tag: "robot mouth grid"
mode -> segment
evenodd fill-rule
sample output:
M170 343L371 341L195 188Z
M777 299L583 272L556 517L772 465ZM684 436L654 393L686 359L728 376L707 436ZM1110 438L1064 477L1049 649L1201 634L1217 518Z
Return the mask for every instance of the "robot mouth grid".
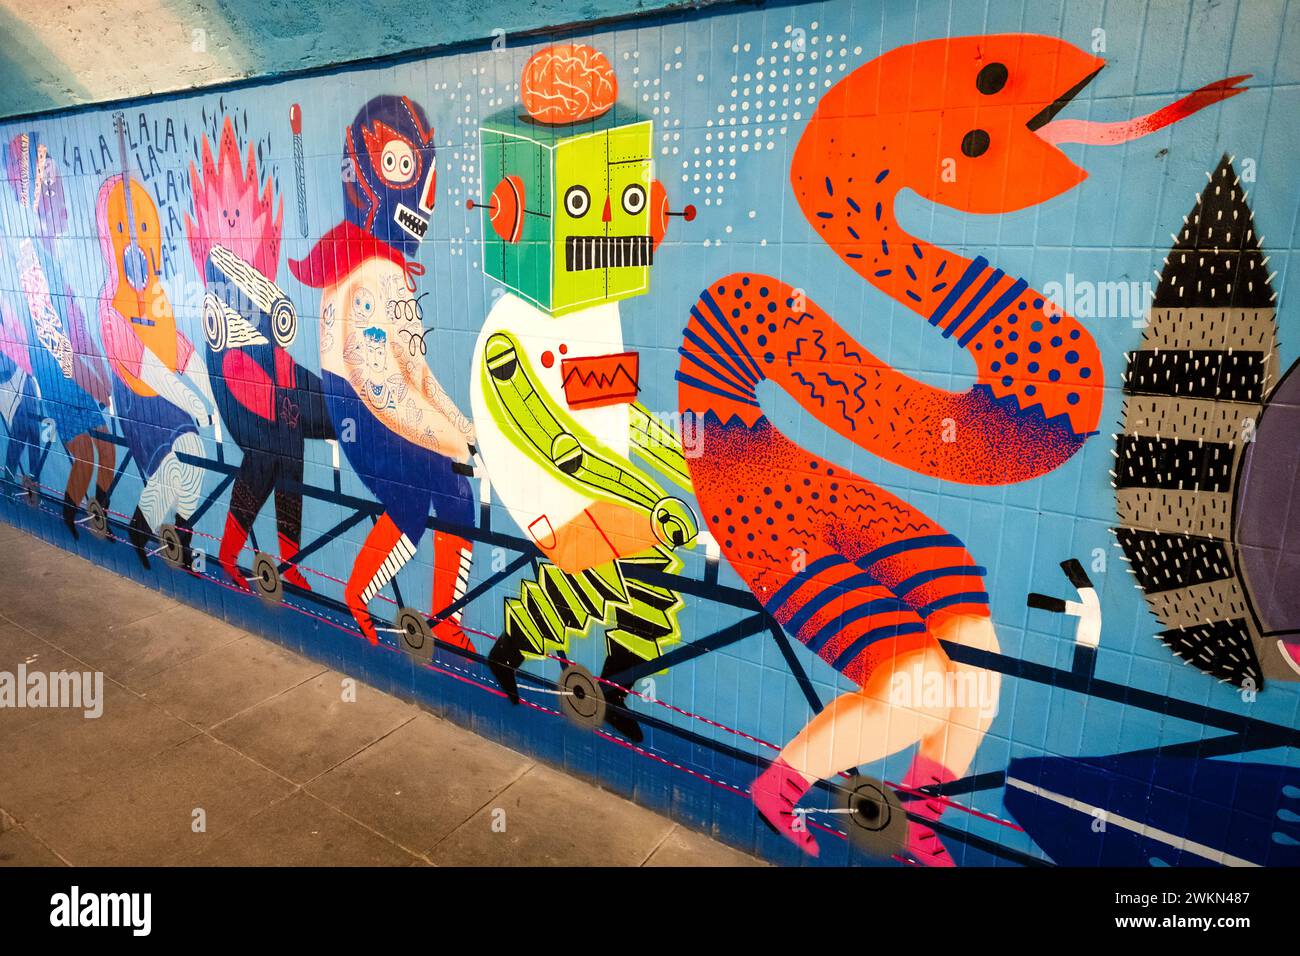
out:
M571 272L624 267L647 267L653 264L653 239L647 235L633 236L568 236L565 245L566 270Z

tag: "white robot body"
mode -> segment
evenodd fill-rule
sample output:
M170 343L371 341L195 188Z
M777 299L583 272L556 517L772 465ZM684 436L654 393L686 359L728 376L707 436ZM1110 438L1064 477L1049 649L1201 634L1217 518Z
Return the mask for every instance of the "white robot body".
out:
M534 455L512 443L491 415L483 391L481 373L485 343L495 332L505 332L516 338L536 377L535 385L598 441L600 446L626 459L630 452L629 406L622 403L572 409L567 400L563 380L564 360L623 353L621 322L617 303L604 303L556 318L508 292L495 303L480 331L473 359L470 393L479 451L495 497L523 532L546 552L551 547L551 533L567 524L598 500L597 496L562 480L554 471L538 467Z

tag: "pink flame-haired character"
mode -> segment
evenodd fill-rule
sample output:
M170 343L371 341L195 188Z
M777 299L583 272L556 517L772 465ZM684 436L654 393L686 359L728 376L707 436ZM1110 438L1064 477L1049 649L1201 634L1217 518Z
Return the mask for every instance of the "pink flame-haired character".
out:
M219 552L220 565L240 588L249 586L238 562L258 513L274 492L280 558L291 563L298 553L301 534L304 440L334 438L324 405L319 376L297 363L287 349L294 334L278 327L250 289L274 283L279 264L284 197L275 195L273 176L260 183L254 148L250 143L246 165L242 166L233 121L225 119L216 163L205 135L202 150L202 177L191 163L191 180L195 217L185 219L191 254L210 295L224 301L231 332L215 341L210 338L206 358L216 402L230 437L244 453L231 493L230 507ZM297 567L291 564L284 572L284 581L304 591L311 588ZM219 245L261 274L254 277L224 254L212 252Z
M204 274L212 245L222 245L253 266L260 273L274 282L278 268L283 217L283 196L275 198L272 180L269 175L259 196L259 176L253 143L249 144L246 166L241 166L238 142L231 119L225 117L216 162L206 135L202 147L202 179L193 163L189 165L195 214L193 219L186 213L185 222L192 257L200 274Z

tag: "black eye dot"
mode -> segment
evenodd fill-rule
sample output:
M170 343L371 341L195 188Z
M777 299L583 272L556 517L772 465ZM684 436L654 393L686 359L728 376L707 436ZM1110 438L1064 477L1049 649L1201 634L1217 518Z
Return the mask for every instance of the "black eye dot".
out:
M976 79L976 85L979 92L985 95L991 95L1000 91L1005 85L1008 78L1008 72L1006 66L998 61L986 65L979 72Z
M990 140L987 132L981 129L973 129L964 136L961 145L961 149L964 155L971 158L979 157L986 152L990 144Z

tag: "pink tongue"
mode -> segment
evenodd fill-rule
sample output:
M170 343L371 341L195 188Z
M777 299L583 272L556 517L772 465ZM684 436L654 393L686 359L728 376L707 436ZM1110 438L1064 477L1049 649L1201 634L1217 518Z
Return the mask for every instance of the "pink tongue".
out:
M1208 84L1173 103L1144 116L1121 122L1105 123L1071 119L1051 121L1036 131L1038 136L1051 144L1076 143L1100 145L1114 145L1142 137L1184 119L1203 108L1241 93L1247 88L1236 86L1251 75L1240 75Z

